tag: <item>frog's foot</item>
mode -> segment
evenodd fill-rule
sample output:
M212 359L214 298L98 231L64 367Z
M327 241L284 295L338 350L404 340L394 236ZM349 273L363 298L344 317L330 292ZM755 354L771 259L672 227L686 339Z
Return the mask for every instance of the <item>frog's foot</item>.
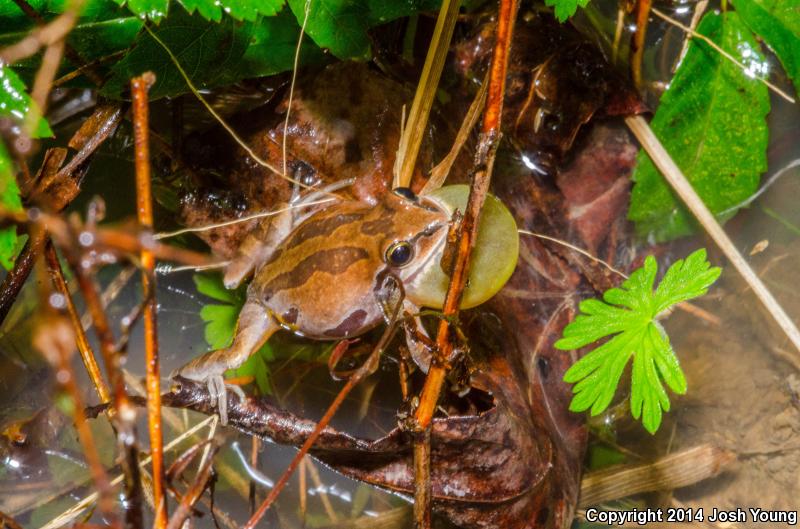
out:
M246 397L243 391L239 386L231 384L226 384L222 375L212 375L206 381L207 387L212 400L216 401L217 409L220 419L221 425L226 425L228 421L228 406L227 389L229 388L243 401Z

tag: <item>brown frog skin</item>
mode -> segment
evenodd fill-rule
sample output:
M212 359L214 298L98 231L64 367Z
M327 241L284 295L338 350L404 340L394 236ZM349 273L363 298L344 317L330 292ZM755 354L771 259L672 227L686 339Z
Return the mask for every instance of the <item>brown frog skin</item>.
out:
M228 287L235 286L252 271L256 271L247 291L247 299L240 313L233 341L229 347L209 352L191 361L172 375L208 383L209 389L217 398L221 419L226 420L225 388L222 377L225 371L240 366L277 331L283 328L300 335L319 340L338 340L359 335L376 326L385 318L380 300L383 277L390 273L402 286L410 286L429 266L437 266L446 238L449 216L442 206L429 199L415 197L407 188L385 194L376 205L343 200L312 214L291 228L290 215L279 216L256 229L243 243L237 256L225 271L225 282Z

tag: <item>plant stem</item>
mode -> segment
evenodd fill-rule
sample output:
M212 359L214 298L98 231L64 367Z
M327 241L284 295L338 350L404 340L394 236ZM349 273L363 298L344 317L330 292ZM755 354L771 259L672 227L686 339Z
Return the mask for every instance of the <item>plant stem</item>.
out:
M630 116L625 119L627 125L637 138L654 163L659 169L667 181L747 283L778 325L800 353L800 332L794 323L744 258L683 174L642 116Z
M161 411L160 369L157 328L157 307L155 293L155 260L152 250L143 246L140 252L144 309L143 315L146 375L146 389L149 437L152 457L153 497L155 508L154 529L166 529L168 521L167 505L164 491L164 475L163 442ZM150 176L148 91L155 81L155 76L149 71L131 81L131 85L135 151L135 164L137 199L137 213L139 225L142 232L152 236L153 218L152 197Z
M415 519L418 529L430 528L429 501L431 496L430 461L424 462L419 459L430 457L430 435L424 433L430 430L432 419L454 350L450 335L450 322L458 313L460 302L468 275L469 259L477 237L478 222L483 204L488 193L497 146L501 135L500 130L508 61L518 5L518 0L500 0L497 29L490 72L486 107L468 202L463 219L458 227L457 253L452 270L436 340L437 346L415 415L415 421L418 432L414 448L416 476L415 481Z
M462 0L443 0L439 13L431 42L409 115L400 142L394 168L394 178L393 187L408 187L411 181L416 164L417 158L435 96Z

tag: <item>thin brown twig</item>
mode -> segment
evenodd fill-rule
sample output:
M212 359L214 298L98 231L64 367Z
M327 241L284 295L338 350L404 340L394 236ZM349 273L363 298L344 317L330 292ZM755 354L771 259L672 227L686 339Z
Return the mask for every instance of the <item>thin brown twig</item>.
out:
M115 111L107 113L104 106L95 110L93 114L75 134L70 141L71 146L77 138L82 139L79 151L53 178L57 181L73 177L95 151L116 129L122 114L118 106ZM40 254L47 238L43 231L37 231L39 235L34 237L32 232L30 238L17 258L11 271L6 275L0 288L0 324L4 321L32 269L36 256ZM74 198L80 190L80 179L77 178L73 193L64 193L55 200L49 200L56 213L67 206Z
M496 37L490 69L487 102L468 202L464 216L458 228L457 254L452 267L451 275L436 340L437 348L422 391L420 402L415 414L415 426L419 434L414 443L415 468L419 474L415 478L415 523L417 527L426 529L430 527L430 437L424 433L430 430L432 419L454 350L450 330L450 321L457 316L461 298L468 275L469 259L477 237L478 222L483 204L488 193L497 146L499 142L501 121L508 61L518 5L518 0L500 0Z
M635 30L632 39L631 47L633 52L631 58L631 73L634 84L637 88L641 88L642 78L642 72L641 72L645 41L652 0L637 0Z
M12 517L0 511L0 529L23 529L23 527Z
M164 485L163 439L161 414L160 367L158 344L155 284L155 259L152 251L144 246L140 252L144 309L143 315L146 375L148 425L152 460L153 488L153 497L155 508L154 528L163 529L167 526L168 516ZM148 134L149 130L148 101L147 92L155 81L155 77L151 72L147 72L133 79L131 85L134 130L137 207L139 226L143 233L153 234L153 215Z
M183 264L195 266L207 266L213 263L210 256L193 251L154 242L151 237L143 237L131 232L117 229L100 228L95 230L87 228L82 230L79 234L73 233L72 228L62 217L37 210L29 210L25 212L16 212L0 207L0 218L19 224L35 224L43 226L51 235L60 248L66 246L76 250L90 247L96 251L109 250L125 254L136 255L144 248L149 249L158 260L174 261ZM83 244L78 237L85 241L89 241L89 244Z
M83 327L80 316L76 308L63 274L62 268L52 244L48 244L45 253L45 257L53 285L63 298L76 335L76 340L82 360L101 402L110 402L111 398L110 391L100 372L99 366Z
M50 291L47 287L47 281L40 281L39 286L42 296L47 298L41 306L43 313L40 331L34 333L33 343L53 365L59 374L56 378L72 400L74 425L88 465L91 476L99 493L99 505L104 514L115 520L114 503L110 481L101 462L93 434L83 413L84 407L83 397L71 364L71 357L74 343L65 343L63 338L68 338L70 342L81 335L75 327L76 311L72 320L72 331L68 336L60 334L60 320L64 318L61 314L56 313L50 300ZM66 286L56 254L52 244L48 243L45 249L43 262L53 286L63 294ZM94 360L90 349L88 357ZM65 298L70 297L67 291ZM112 527L117 522L112 521Z

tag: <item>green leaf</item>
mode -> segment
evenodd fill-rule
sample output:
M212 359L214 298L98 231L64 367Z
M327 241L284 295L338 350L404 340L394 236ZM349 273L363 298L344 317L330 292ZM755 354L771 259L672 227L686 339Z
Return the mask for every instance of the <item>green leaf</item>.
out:
M267 17L276 15L282 8L284 4L284 0L178 0L190 14L196 11L202 16L208 20L218 22L221 20L223 12L238 20L256 21L260 14Z
M343 59L367 59L371 55L367 30L372 27L402 17L411 15L423 10L437 9L440 2L433 0L408 0L401 2L380 2L372 0L312 0L305 30L318 46L331 52L337 57ZM289 5L299 24L303 24L307 0L288 0Z
M242 307L233 305L224 305L210 304L202 307L200 314L201 317L206 324L204 336L206 341L213 350L227 347L232 341L235 328L239 312Z
M68 35L67 42L77 53L80 58L80 64L73 64L67 58L63 61L57 76L64 75L82 65L124 50L132 44L143 24L143 20L131 14L129 10L121 7L112 0L86 0L77 24ZM36 24L12 2L0 2L0 45L6 45L20 41ZM65 0L34 0L29 3L44 21L50 21L62 13L65 7ZM15 70L27 83L31 83L41 63L41 52L14 65ZM80 81L72 81L71 84L81 84L89 87L85 79ZM99 65L95 67L102 72L106 67Z
M26 131L28 135L34 138L52 136L52 132L46 120L42 117L40 111L25 90L25 86L17 75L10 67L0 66L0 120L8 120L17 128ZM11 211L20 211L22 207L13 164L5 145L0 140L0 205L4 208ZM0 265L7 270L11 268L19 248L15 226L8 226L0 229Z
M546 5L555 8L554 12L557 19L562 23L575 14L578 7L586 7L590 0L545 0Z
M662 99L650 126L712 212L718 214L748 198L757 189L761 175L766 169L766 149L768 137L766 117L770 109L767 88L699 39L692 39L685 57ZM645 152L641 150L633 177L635 184L632 191L629 218L634 221L638 232L662 241L691 233L694 225L693 219L667 185ZM723 14L709 12L702 19L697 29L747 66L750 72L760 72L764 61L757 44L737 13L729 11Z
M193 275L193 280L197 289L201 294L218 301L233 304L242 305L244 301L244 289L240 288L232 290L226 289L223 283L221 274L217 273L199 273Z
M130 79L148 70L156 73L156 82L149 93L152 99L188 92L188 86L164 47L169 49L187 74L199 88L211 86L226 82L226 70L236 66L244 54L253 31L253 23L240 23L226 17L219 23L209 23L199 15L191 15L178 8L152 32L163 42L163 46L147 31L140 33L136 40L134 49L112 68L113 76L103 88L105 94L112 97L119 97L127 91Z
M564 329L562 338L555 343L556 348L564 350L577 349L607 337L611 338L587 354L566 371L564 381L575 384L570 410L580 412L590 409L593 416L607 409L615 394L620 378L629 360L633 357L631 392L631 411L634 418L641 418L644 427L653 434L661 424L662 411L669 411L670 403L662 382L675 393L684 394L688 385L665 332L658 320L666 315L675 304L704 295L721 273L719 268L710 266L706 258L706 251L702 249L694 252L684 260L679 260L670 267L658 287L653 289L657 271L656 259L648 255L642 267L633 272L620 288L612 288L604 293L603 300L593 299L583 301L580 305L581 313Z
M276 16L263 18L256 24L252 33L248 47L238 64L230 73L231 82L237 81L244 78L248 78L272 75L292 69L298 40L300 32L300 27L289 8L281 10ZM300 63L304 65L321 63L326 60L325 54L306 37L303 42L300 54Z
M139 17L151 20L157 23L167 16L169 8L169 0L114 0L121 6L127 5L128 9Z
M11 211L19 211L22 207L19 195L19 190L15 179L11 161L5 148L4 144L0 140L0 204L5 208ZM13 265L14 260L18 251L16 227L12 225L4 228L0 229L0 266L9 271Z
M53 134L46 120L41 116L41 112L26 91L23 83L16 73L10 68L6 66L0 66L0 119L9 119L17 125L23 128L30 137L37 138L49 137Z
M787 74L795 83L796 91L800 94L800 2L788 0L735 0L733 3L745 24L754 32L763 39L774 52L782 64Z

